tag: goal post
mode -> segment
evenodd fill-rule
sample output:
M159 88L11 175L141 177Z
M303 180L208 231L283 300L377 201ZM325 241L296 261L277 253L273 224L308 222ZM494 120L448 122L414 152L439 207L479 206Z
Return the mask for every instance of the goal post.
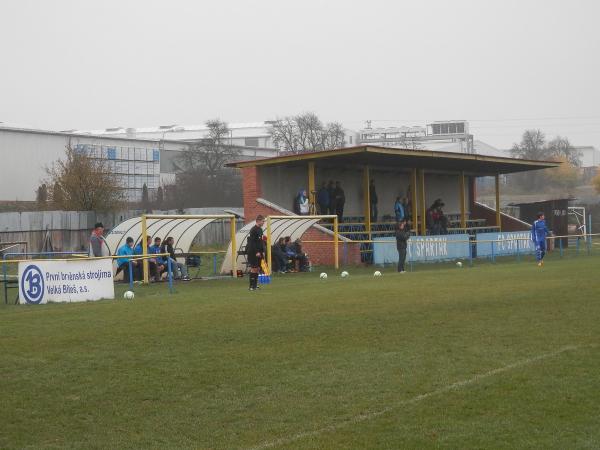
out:
M141 235L140 240L142 248L143 262L143 282L148 285L149 281L149 274L148 251L146 243L146 237L148 234L148 220L165 220L169 221L174 220L208 220L207 225L217 220L229 220L230 224L230 233L232 245L232 273L235 274L235 263L236 220L236 216L232 214L212 215L180 215L158 214L145 214L141 216ZM202 226L198 232L203 228Z
M273 220L315 221L306 231L316 225L318 225L318 221L324 219L333 221L333 228L331 231L333 234L333 249L335 270L339 269L339 221L337 215L293 215L271 215L266 217L267 259L269 270L271 270L272 264L272 253L271 249L273 244L272 239L272 226ZM322 230L326 233L329 230Z

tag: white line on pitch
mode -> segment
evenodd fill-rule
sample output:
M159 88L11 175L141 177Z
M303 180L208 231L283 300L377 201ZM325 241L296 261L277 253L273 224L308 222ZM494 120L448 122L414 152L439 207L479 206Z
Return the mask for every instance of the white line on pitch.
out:
M341 428L376 418L402 406L414 404L434 396L477 383L479 381L496 375L502 373L534 363L538 361L556 356L562 353L580 348L582 346L565 346L555 351L543 354L523 360L480 374L468 379L456 382L446 386L417 396L407 400L401 401L391 406L386 407L380 410L358 415L340 422L336 423L314 430L301 432L293 435L262 443L249 449L250 450L261 450L276 447L282 445L291 443L305 438L317 436L329 432L333 432Z

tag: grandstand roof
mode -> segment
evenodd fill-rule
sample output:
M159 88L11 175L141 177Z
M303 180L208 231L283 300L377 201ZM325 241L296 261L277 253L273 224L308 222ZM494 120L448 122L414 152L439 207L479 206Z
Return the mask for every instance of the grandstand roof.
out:
M502 174L558 167L560 163L549 161L537 161L494 156L437 151L404 149L375 146L358 146L345 148L307 153L286 155L267 158L234 162L226 164L230 167L241 168L245 167L283 165L294 165L300 162L316 161L338 165L366 165L451 171L462 171L474 173L481 175Z

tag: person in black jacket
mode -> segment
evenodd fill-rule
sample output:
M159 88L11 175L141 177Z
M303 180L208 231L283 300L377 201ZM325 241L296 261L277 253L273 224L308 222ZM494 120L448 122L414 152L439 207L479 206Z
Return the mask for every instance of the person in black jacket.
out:
M255 224L251 229L248 236L246 247L247 260L250 268L249 281L249 290L252 291L258 289L258 276L261 265L261 261L264 257L265 250L263 236L263 227L265 219L263 215L258 215Z
M184 264L177 261L175 252L174 247L174 237L167 237L163 243L160 250L161 253L169 253L169 258L171 261L171 266L176 278L179 277L183 281L189 281L190 279L188 273L187 266Z
M375 182L372 178L370 181L369 190L370 215L370 222L377 222L378 214L378 207L377 209L378 199L376 191Z
M336 180L334 192L334 197L335 213L338 217L340 224L343 220L343 216L345 201L345 194L340 182Z
M397 226L396 232L395 233L397 248L399 256L398 265L398 273L405 273L405 264L407 249L407 244L410 237L410 232L406 228L406 221L400 221Z
M281 273L286 273L288 264L288 258L286 254L283 249L284 245L284 239L282 236L272 247L272 260L273 270L277 270Z

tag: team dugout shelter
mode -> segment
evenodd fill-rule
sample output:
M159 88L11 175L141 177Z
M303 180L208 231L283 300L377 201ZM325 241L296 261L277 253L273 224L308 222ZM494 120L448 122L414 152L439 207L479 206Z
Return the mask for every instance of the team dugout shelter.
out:
M339 224L340 245L344 246L342 254L343 264L368 261L364 254L369 252L368 243L375 237L391 235L395 226L394 205L397 197L407 197L410 207L411 227L414 234L423 236L428 233L425 219L427 209L439 198L445 203L444 210L450 224L449 233L463 233L475 230L522 231L530 229L530 225L500 211L501 181L502 175L557 167L560 163L549 161L539 161L461 153L368 146L353 147L233 162L227 166L240 169L242 174L244 215L246 223L252 222L258 214L269 216L293 215L293 202L299 191L305 189L312 205L316 204L316 194L323 182L339 181L345 193L344 217ZM332 264L331 226L321 223L307 230L303 235L304 247L314 264ZM493 177L495 181L495 209L477 202L476 181L478 177ZM378 200L378 222L372 222L370 215L371 202L369 188L372 179L375 183Z

